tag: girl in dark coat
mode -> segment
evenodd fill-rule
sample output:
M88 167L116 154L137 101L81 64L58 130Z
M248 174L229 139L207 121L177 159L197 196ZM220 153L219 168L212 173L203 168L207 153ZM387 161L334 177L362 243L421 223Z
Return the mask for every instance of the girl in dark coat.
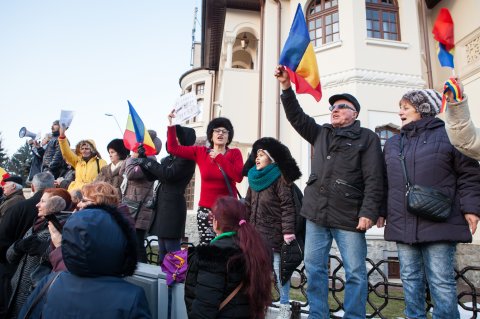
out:
M158 180L160 184L156 187L156 194L154 212L154 218L149 233L158 237L159 251L159 258L158 263L161 264L166 253L179 250L181 239L184 235L187 210L186 201L184 196L185 190L195 171L195 162L171 155L162 159L160 163L148 158L139 158L132 161L140 165L145 174L151 179ZM190 146L194 144L196 140L196 135L193 129L176 125L176 134L180 145Z
M245 199L245 203L249 209L250 216L249 220L263 237L273 252L273 266L277 279L277 283L280 294L280 306L279 319L287 318L291 316L289 301L290 280L282 283L280 276L281 247L284 242L290 244L295 238L295 205L293 197L292 183L301 176L301 172L287 147L274 138L265 137L256 141L252 147L252 152L249 159L245 164L244 171L248 174L249 188ZM298 246L297 242L293 243Z
M396 241L399 255L401 277L404 289L406 308L405 313L408 318L426 318L425 307L425 289L428 282L434 305L432 318L459 318L454 267L456 244L460 242L471 242L472 236L468 225L474 233L479 218L480 210L480 172L478 162L461 154L449 141L443 121L435 117L441 105L441 95L433 90L414 90L406 93L400 101L399 115L402 121L401 134L390 138L385 145L384 152L388 182L388 189L385 240ZM450 215L445 222L432 221L412 214L406 209L406 183L399 155L403 151L408 179L411 183L434 188L453 200ZM383 226L384 221L381 217L376 226Z
M269 252L262 238L252 225L246 221L246 207L239 201L231 197L220 197L212 208L212 216L213 226L217 235L208 246L198 246L195 253L189 257L189 267L185 284L185 301L189 318L256 318L263 319L271 300L271 265ZM227 302L228 297L232 298Z

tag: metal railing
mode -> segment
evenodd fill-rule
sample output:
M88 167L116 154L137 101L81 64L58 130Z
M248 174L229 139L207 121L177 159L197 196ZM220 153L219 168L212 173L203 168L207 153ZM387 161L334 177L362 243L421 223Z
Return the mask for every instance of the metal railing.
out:
M398 264L398 260L381 260L377 262L367 258L368 297L367 302L368 307L367 312L367 318L380 318L385 319L389 318L384 313L391 302L400 302L404 303L403 291L403 286L399 280L390 280L384 270L390 264ZM480 296L478 290L480 289L472 279L472 277L480 278L480 266L467 266L460 270L455 269L457 282L458 300L458 305L463 309L472 313L471 319L479 318L480 310L477 303ZM330 285L329 290L331 295L330 302L330 306L331 318L342 318L334 314L343 309L343 296L345 285L343 263L339 257L334 255L330 255L330 265L335 265L329 276ZM294 273L291 277L296 279L291 281L291 290L299 291L303 297L304 301L291 301L292 307L293 315L299 318L300 313L309 314L305 308L308 304L308 299L306 291L306 287L308 283L303 264ZM146 240L147 250L147 256L149 263L157 264L158 254L151 248L156 239ZM426 297L426 311L430 310L433 306L431 300L429 291L427 286ZM279 293L277 286L274 284L274 289ZM278 307L275 303L272 307ZM278 301L277 297L274 301Z

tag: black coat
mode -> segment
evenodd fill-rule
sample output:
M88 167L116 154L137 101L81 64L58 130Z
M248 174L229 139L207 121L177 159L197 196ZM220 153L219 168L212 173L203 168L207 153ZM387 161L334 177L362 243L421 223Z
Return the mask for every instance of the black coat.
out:
M221 311L218 311L219 306L227 297L240 283L245 277L245 262L241 251L235 242L233 237L225 237L219 239L207 246L199 246L195 248L195 253L189 255L188 262L189 266L185 283L185 302L189 319L200 318L204 319L223 318L250 318L249 311L250 309L247 297L242 288ZM231 262L227 272L227 262L234 256L239 258Z
M399 158L401 136L397 135L387 140L384 150L388 182L387 213L387 221L384 239L409 244L415 243L444 241L455 242L471 242L472 237L463 214L468 212L480 215L480 171L478 162L462 154L456 150L449 140L442 120L430 117L406 124L400 133L404 138L404 150L405 162L410 182L419 185L432 187L453 199L452 213L446 222L433 222L411 214L407 212L405 196L406 184Z
M157 189L156 198L156 205L154 211L154 219L150 229L150 233L161 238L165 238L178 239L184 236L187 209L184 194L187 186L195 172L195 162L193 161L172 156L168 156L162 159L160 163L150 159L146 159L141 162L142 169L159 181L160 184Z
M314 151L310 175L304 193L303 205L301 212L302 216L320 225L352 231L356 231L359 217L365 217L370 219L375 223L379 215L384 194L383 187L383 161L381 147L378 136L371 130L360 127L360 122L356 121L350 126L346 128L336 129L330 124L318 125L314 119L303 112L292 89L284 90L281 97L287 118L291 124L300 135L314 147Z

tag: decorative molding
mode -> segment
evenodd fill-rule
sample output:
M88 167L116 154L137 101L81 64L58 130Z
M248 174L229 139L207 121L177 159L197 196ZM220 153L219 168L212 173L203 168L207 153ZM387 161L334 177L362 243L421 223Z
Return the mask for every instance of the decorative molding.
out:
M390 40L380 39L369 38L364 41L368 45L373 45L387 47L403 49L407 49L410 45L408 43Z
M321 77L322 88L329 88L346 85L352 83L360 83L376 85L380 85L405 88L424 88L426 83L421 77L420 75L414 75L380 71L364 69L352 69L331 74Z
M477 28L456 43L456 52L459 54L456 60L460 62L460 67L456 68L460 70L459 75L462 79L464 83L468 83L468 79L472 77L475 78L480 71L480 28Z
M465 45L466 49L467 59L467 64L471 64L478 61L480 58L480 33L477 37L472 40Z
M207 83L207 81L211 76L211 75L208 70L206 70L202 69L195 72L193 72L189 74L182 79L181 86L182 90L184 90L189 86L195 84L199 82L203 82Z

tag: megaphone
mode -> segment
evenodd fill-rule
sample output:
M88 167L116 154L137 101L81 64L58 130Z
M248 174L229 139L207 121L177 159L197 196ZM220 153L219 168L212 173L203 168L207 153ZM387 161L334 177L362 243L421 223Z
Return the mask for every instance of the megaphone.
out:
M19 132L19 137L21 138L26 137L30 137L31 139L35 139L37 138L37 134L29 131L25 128L27 127L22 127Z

